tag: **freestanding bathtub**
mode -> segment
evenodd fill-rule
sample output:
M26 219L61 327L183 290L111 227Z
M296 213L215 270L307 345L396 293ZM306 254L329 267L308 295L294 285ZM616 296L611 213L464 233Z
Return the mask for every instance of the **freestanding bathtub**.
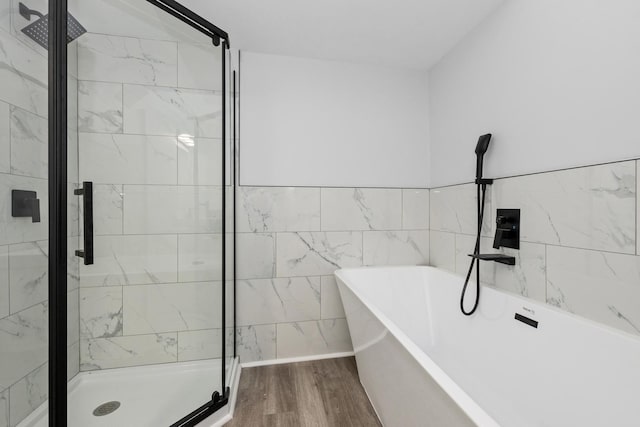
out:
M483 286L479 310L471 317L464 317L458 309L462 278L432 267L382 267L338 270L336 274L354 347L360 379L383 424L387 427L456 427L460 426L547 427L640 427L640 342L639 338L535 302Z

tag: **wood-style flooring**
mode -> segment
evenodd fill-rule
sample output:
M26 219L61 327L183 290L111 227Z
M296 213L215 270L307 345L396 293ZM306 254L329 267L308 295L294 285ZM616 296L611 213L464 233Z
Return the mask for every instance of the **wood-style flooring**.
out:
M233 419L225 427L336 427L349 426L358 427L381 426L379 421L359 381L354 357L331 359L242 369L238 392L238 396Z

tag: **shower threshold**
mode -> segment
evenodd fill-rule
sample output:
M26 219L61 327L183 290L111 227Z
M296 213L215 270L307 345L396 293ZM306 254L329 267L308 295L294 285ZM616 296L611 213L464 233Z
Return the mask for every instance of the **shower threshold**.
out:
M221 359L210 360L81 372L70 381L68 387L68 427L104 427L123 426L156 427L169 426L208 401L214 391L220 387L221 375ZM18 427L48 427L47 401L18 425ZM204 427L211 427L222 425L222 420L229 412L228 405L200 423Z

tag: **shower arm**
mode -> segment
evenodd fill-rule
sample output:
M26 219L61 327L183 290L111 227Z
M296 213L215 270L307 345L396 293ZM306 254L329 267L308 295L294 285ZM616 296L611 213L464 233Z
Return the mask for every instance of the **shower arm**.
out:
M31 21L31 17L35 15L36 16L41 19L45 17L44 16L43 14L37 11L31 9L24 4L23 3L19 3L19 14L24 18L29 21Z

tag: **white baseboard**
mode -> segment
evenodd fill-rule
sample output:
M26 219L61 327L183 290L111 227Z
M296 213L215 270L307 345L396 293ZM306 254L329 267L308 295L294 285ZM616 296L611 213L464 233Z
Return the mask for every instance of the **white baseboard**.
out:
M338 358L349 357L354 356L354 352L352 350L351 352L331 353L329 354L315 355L296 357L275 359L241 363L241 367L244 368L282 364L302 362L308 361L329 359Z

